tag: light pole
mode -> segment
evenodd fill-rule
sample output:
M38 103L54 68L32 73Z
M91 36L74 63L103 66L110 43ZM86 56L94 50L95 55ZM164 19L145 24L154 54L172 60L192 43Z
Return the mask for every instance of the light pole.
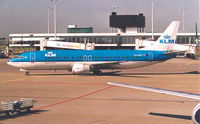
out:
M116 12L117 15L117 9L119 9L119 6L113 6L114 12ZM111 30L113 29L114 31L115 32L116 32L116 28L113 28ZM111 32L112 32L113 31L111 31Z
M54 35L56 41L56 1L59 1L57 0L50 0L54 2L54 29L55 37Z
M120 8L117 6L113 6L114 12L117 12L117 8L118 9Z
M152 42L154 39L154 0L152 0Z
M199 1L199 33L200 31L200 0Z
M49 20L50 16L50 12L52 9L52 7L48 7L47 10L48 8L48 35L50 32L50 21Z
M182 29L184 33L185 31L185 12L186 8L183 8L181 9L182 13Z

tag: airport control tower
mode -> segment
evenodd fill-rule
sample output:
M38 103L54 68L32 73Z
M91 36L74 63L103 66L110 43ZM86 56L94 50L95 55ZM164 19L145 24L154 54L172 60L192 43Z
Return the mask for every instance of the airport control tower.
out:
M142 13L141 13L138 15L117 15L117 13L116 12L112 12L112 14L110 16L110 27L115 28L119 29L118 30L118 32L129 33L139 33L144 32L145 24L145 15L144 17Z

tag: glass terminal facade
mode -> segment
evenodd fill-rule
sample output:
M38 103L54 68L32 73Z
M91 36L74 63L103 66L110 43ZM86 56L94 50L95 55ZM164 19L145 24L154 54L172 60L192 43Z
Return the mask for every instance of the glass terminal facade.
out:
M62 41L65 42L84 43L95 43L95 49L108 49L108 47L112 47L116 46L116 50L117 49L133 49L133 47L135 44L135 40L138 39L150 39L151 37L151 33L142 33L130 34L124 33L120 34L114 33L58 33L57 36L58 37L64 40ZM9 47L35 47L37 51L38 49L39 51L40 44L40 40L46 38L46 39L55 37L54 36L53 32L52 34L10 34L9 37ZM176 44L195 44L195 33L179 33L177 36ZM160 33L155 33L154 38L155 36L155 40L162 34ZM123 47L117 47L118 46L125 46Z

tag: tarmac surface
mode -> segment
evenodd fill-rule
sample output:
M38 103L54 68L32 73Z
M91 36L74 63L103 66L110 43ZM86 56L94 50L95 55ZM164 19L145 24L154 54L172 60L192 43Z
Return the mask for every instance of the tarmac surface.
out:
M192 109L200 102L196 100L173 96L120 87L107 85L109 81L122 83L133 84L144 86L196 93L200 93L200 74L198 73L200 64L200 60L194 60L182 58L176 58L162 63L140 68L120 70L106 70L102 76L86 75L72 75L72 73L65 71L32 71L30 76L25 76L24 72L20 72L17 68L11 67L6 64L7 60L5 59L0 59L0 101L13 100L18 100L21 98L35 98L34 108L28 113L24 113L11 117L0 116L0 123L3 124L69 124L145 124L192 124L191 117Z

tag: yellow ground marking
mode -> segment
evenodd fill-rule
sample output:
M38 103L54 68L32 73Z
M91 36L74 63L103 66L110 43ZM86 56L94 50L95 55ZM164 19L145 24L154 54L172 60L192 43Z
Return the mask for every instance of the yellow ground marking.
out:
M28 76L32 78L39 77L40 77L44 78L45 77L45 78L48 77L48 76Z
M15 81L22 80L26 78L19 78L17 79L9 80L5 81L1 81L0 83L7 83Z
M193 62L195 61L191 61L186 64L187 65L193 64Z

